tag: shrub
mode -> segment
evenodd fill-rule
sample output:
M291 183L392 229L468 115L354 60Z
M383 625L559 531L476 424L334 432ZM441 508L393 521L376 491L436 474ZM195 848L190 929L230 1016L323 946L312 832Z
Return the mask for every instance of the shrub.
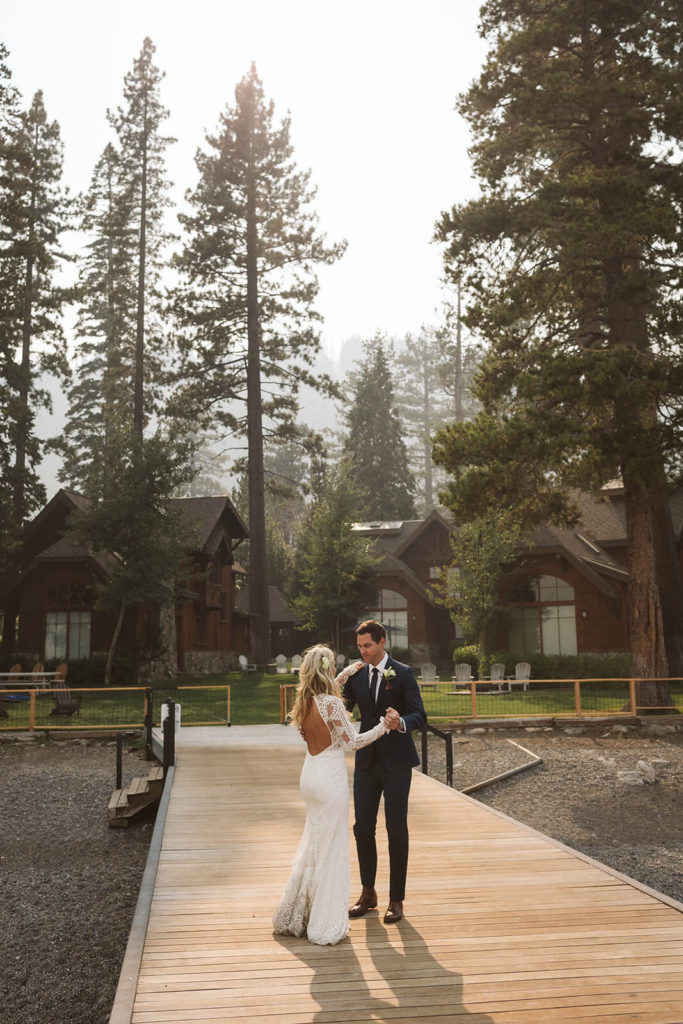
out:
M479 663L480 655L478 645L473 644L456 647L453 653L453 658L454 664L463 663L468 663L470 666L474 675L477 676L479 672Z

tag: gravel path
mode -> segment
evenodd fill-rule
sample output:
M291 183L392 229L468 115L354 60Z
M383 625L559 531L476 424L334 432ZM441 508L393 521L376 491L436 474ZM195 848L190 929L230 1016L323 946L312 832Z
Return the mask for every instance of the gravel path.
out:
M107 826L107 804L115 783L115 748L110 742L74 740L63 742L24 739L16 742L0 733L0 875L3 895L0 907L3 953L0 978L0 1024L107 1024L151 837L150 821L115 830ZM544 763L476 792L474 797L678 900L683 900L683 732L646 737L641 730L585 729L569 736L566 729L458 729L453 732L456 788L462 789L530 760L509 738L542 758ZM444 742L432 736L429 742L430 773L445 782ZM124 754L124 784L148 768L140 754L130 750Z
M107 806L116 781L115 746L83 741L45 742L28 740L0 743L0 876L3 880L0 919L3 953L0 980L0 1024L103 1024L108 1020L150 842L152 825L148 822L121 830L107 827ZM140 756L124 750L123 785L137 775L145 775L148 767Z

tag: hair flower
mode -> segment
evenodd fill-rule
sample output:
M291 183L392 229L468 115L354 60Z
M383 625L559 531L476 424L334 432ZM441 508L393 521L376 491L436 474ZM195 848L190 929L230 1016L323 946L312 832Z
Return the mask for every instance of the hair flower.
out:
M330 662L326 655L321 658L321 665L324 670L330 669L329 668Z

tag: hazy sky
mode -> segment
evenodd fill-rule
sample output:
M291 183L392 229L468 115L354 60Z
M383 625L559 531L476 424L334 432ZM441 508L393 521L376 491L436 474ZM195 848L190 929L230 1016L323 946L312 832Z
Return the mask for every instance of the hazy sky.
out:
M3 24L13 77L27 105L36 89L43 89L48 116L59 121L65 146L65 178L74 192L87 186L94 164L109 137L105 111L121 103L123 79L148 34L157 48L156 63L166 73L162 97L171 114L167 127L178 140L169 153L169 169L177 200L197 181L193 156L206 131L215 129L220 111L234 99L234 86L255 60L267 97L274 99L277 115L291 111L293 141L298 165L310 169L319 191L315 206L329 239L348 239L348 251L339 263L322 271L318 308L325 318L324 343L331 355L350 334L372 335L377 329L396 334L417 330L422 322L434 322L440 302L440 254L430 240L439 211L475 193L467 155L467 128L454 110L455 98L478 73L485 49L476 31L479 0L184 0L23 0L4 7Z

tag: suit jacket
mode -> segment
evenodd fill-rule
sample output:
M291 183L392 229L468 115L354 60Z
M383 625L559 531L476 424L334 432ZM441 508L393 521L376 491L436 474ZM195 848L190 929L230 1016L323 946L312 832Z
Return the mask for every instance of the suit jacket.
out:
M389 678L380 675L378 699L375 706L369 690L370 667L366 665L347 679L341 694L350 713L357 704L361 717L360 731L364 732L376 725L389 707L393 707L405 721L406 733L394 730L368 746L356 751L356 767L367 768L374 764L388 771L398 771L412 768L419 764L419 757L411 735L412 730L421 728L427 721L420 692L413 670L408 666L389 658L384 670L392 669L396 675Z

